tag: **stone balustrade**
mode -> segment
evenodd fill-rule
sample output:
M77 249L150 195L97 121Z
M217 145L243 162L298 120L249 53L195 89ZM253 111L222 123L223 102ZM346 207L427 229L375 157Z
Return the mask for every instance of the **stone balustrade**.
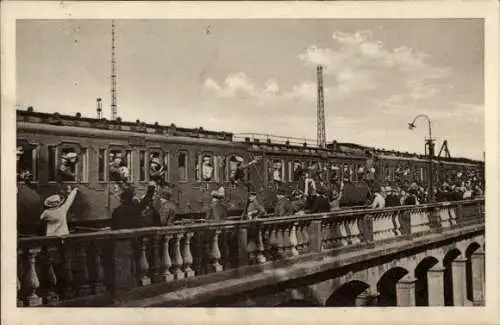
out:
M217 274L236 274L252 267L269 267L283 260L306 257L311 254L334 249L354 248L364 244L369 244L440 231L484 221L484 199L398 207L380 210L372 209L341 211L296 216L276 217L246 221L231 221L167 227L158 227L77 234L60 237L40 237L20 238L18 244L17 289L19 306L96 306L110 304L118 294L140 288L174 288L205 279L217 280Z

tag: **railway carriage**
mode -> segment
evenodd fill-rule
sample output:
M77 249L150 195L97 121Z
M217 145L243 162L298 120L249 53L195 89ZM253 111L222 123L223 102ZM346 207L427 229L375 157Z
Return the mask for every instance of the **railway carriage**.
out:
M111 213L119 204L120 187L121 182L114 178L112 167L118 157L120 167L127 171L125 175L126 181L134 186L139 195L144 192L151 177L149 167L153 160L161 163L164 170L161 181L169 184L173 189L173 197L177 204L179 214L191 217L203 213L211 198L209 193L223 185L231 213L241 213L246 203L247 188L230 182L230 176L239 161L248 161L249 157L245 145L233 142L231 133L207 131L202 129L192 129L178 128L174 125L166 126L145 124L138 121L134 123L101 120L52 114L18 111L17 116L17 141L22 150L18 164L18 173L28 169L32 175L32 181L29 186L22 182L18 183L19 193L28 193L32 188L42 198L62 190L68 185L79 185L81 195L70 210L69 223L86 224L94 226L107 223ZM79 159L67 168L60 168L67 154L74 154ZM34 214L30 221L37 221Z
M191 129L145 123L138 120L134 123L115 120L85 118L78 114L71 116L28 111L17 111L18 175L30 175L30 183L24 177L18 181L18 225L37 225L44 198L53 193L65 190L66 185L78 185L81 193L70 211L69 220L70 225L102 226L108 224L111 213L119 204L121 185L124 181L133 185L139 195L143 194L150 180L171 185L180 218L202 218L211 201L210 192L223 186L230 215L241 215L245 208L249 189L258 192L260 201L269 212L274 208L277 188L300 189L304 184L304 175L297 173L314 170L317 177L330 183L346 180L341 206L350 206L367 204L368 187L363 177L367 168L374 168L377 178L388 184L400 178L427 186L430 163L426 156L392 151L380 150L355 144L334 142L321 149L306 140L257 134L234 134L223 132L208 131L201 128ZM449 179L460 173L472 174L480 180L484 179L484 163L461 158L438 158L433 161L434 181L441 182ZM254 160L258 162L244 170L242 182L232 182L232 176L240 165Z

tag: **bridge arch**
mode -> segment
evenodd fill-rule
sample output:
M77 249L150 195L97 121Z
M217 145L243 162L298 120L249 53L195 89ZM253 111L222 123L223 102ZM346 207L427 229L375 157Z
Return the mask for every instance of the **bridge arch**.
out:
M356 298L366 290L370 288L370 285L365 282L357 280L353 280L344 284L338 288L330 295L325 304L325 306L335 307L344 306L356 306Z
M468 300L473 301L473 278L474 276L472 270L472 254L482 249L481 245L478 242L474 241L467 246L465 253L466 263L466 292L467 290L466 296Z
M428 271L435 266L438 266L439 260L432 256L427 256L416 266L415 271L415 276L416 280L415 285L415 302L417 306L428 306L429 302L428 295L429 297L428 291L429 293L428 282Z
M378 306L396 306L397 304L396 284L406 275L410 272L407 269L402 267L394 267L385 272L380 278L377 284L377 290L379 294L378 301Z
M443 259L444 275L443 273L444 289L444 300L445 306L454 306L453 295L453 291L454 281L461 281L465 280L463 279L454 278L453 269L452 265L454 261L456 261L462 257L463 258L462 252L457 248L453 248L446 253ZM455 277L457 276L455 273Z

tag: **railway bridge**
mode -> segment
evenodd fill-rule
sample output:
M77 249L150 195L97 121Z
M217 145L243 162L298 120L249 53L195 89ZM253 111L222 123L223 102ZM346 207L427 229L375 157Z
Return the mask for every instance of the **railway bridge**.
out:
M78 234L59 238L43 237L21 238L18 244L18 304L24 306L67 306L167 307L196 306L266 307L277 306L451 306L484 305L485 268L484 263L484 199L454 202L446 202L372 210L352 210L299 216L273 217L250 221L235 221Z

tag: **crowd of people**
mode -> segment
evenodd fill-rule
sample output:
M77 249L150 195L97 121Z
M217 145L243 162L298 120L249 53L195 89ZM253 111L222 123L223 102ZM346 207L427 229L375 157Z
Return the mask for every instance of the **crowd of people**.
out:
M323 180L318 166L300 167L294 170L298 185L294 189L286 188L278 178L274 180L276 187L273 211L267 211L258 199L263 199L255 192L249 190L247 204L239 219L250 220L272 216L283 216L338 211L341 207L341 203L346 185L351 183L350 170L344 170L340 173L332 173L328 180ZM408 174L403 171L395 175L391 180L387 179L382 182L375 177L375 168L371 159L368 159L367 164L358 171L369 188L364 207L376 209L390 207L421 204L433 201L451 201L471 199L483 196L483 185L481 177L472 171L465 173L459 172L449 177L438 186L436 185L430 195L424 185L413 181L408 181ZM127 182L127 172L122 165L123 157L118 154L113 158L110 168L121 186L120 205L113 211L109 229L125 229L145 227L173 225L178 207L172 198L172 190L169 184L164 181L164 168L159 157L151 157L150 181L144 195L138 197L132 185ZM67 214L78 192L78 188L67 187L65 193L53 194L45 199L43 211L39 218L45 225L45 234L49 236L59 236L68 234ZM226 204L224 187L221 185L218 189L211 192L211 203L206 207L205 220L210 221L223 221L229 219L228 209ZM251 188L244 178L245 170L258 161L254 160L245 165L239 160L230 176L232 184ZM60 169L67 174L72 174L71 164L75 161L74 153L68 152L63 157ZM208 175L206 167L202 174L203 178Z

